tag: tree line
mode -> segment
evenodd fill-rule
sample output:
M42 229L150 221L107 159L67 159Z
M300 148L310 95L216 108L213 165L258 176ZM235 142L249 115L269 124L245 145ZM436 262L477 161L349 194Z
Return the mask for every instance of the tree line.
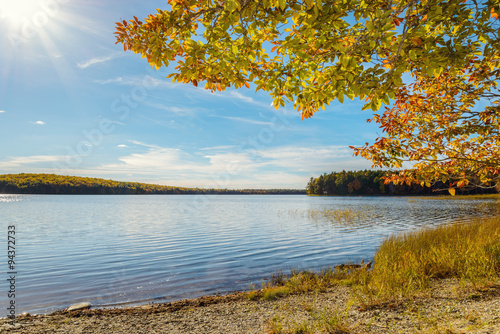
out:
M166 194L305 194L305 190L283 189L211 189L189 188L170 186L133 182L125 182L96 178L57 175L53 174L40 174L23 173L19 174L8 174L0 175L0 193L5 194L59 194L63 195L84 194L125 195Z
M394 196L409 195L430 195L443 194L440 192L449 188L441 182L435 182L429 186L421 185L417 183L404 184L385 183L385 178L391 176L392 172L380 170L362 170L358 171L351 171L333 172L329 174L326 173L316 178L311 177L306 188L307 195L338 195L342 196L357 195L390 195ZM474 189L459 189L457 194L495 193L496 189L487 189L478 188Z

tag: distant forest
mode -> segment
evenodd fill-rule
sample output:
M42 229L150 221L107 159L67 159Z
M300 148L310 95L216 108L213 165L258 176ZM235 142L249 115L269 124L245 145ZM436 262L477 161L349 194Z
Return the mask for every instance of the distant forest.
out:
M51 174L34 174L22 173L20 174L8 174L0 175L0 194L110 194L126 195L129 194L236 194L306 194L305 190L281 189L270 189L266 190L254 189L244 189L240 190L224 189L210 189L188 188L168 186L133 182L124 182L95 178L71 176L66 176Z
M439 182L429 187L421 186L417 184L408 185L404 184L400 185L388 184L384 184L384 176L389 172L380 170L363 170L359 171L351 171L333 172L329 174L324 174L316 178L311 178L306 189L308 195L338 195L342 196L355 195L391 195L395 196L406 195L441 195L445 193L436 190L448 189L445 185ZM495 189L475 189L464 191L457 190L457 194L495 193Z

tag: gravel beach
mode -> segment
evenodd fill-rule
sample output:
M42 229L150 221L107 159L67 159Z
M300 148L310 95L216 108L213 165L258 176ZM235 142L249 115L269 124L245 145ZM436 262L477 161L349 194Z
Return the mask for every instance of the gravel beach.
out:
M243 293L221 296L207 296L196 299L126 308L108 309L95 309L75 311L60 311L46 315L26 315L18 317L14 325L9 324L9 319L0 319L0 332L7 333L236 333L418 333L500 333L500 281L478 290L461 285L457 281L448 279L434 282L431 289L423 296L395 305L387 305L366 310L361 307L350 287L340 286L318 293L312 292L282 297L274 300L251 300Z

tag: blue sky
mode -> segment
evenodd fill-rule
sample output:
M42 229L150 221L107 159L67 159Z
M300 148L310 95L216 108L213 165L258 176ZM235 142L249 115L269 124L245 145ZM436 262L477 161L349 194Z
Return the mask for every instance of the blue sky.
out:
M52 173L191 187L216 188L304 188L311 176L315 177L325 172L371 168L371 163L359 157L353 157L348 145L358 146L376 139L379 128L365 122L372 114L368 111L361 111L362 103L358 100L335 104L303 122L298 112L289 107L276 111L271 105L271 98L264 92L255 93L254 87L214 93L189 85L174 84L168 79L169 69L154 70L140 55L124 51L121 44L115 45L114 30L115 22L135 15L142 18L160 8L166 8L166 1L27 0L0 4L0 76L0 173Z

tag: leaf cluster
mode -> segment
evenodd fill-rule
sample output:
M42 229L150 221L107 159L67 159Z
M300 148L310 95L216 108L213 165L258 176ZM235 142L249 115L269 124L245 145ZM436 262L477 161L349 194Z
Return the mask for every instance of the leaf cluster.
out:
M365 108L377 110L384 104L388 104L403 82L402 75L408 72L421 71L430 75L467 64L472 50L481 53L496 52L497 48L491 46L498 41L496 27L492 24L491 12L496 13L496 1L469 2L460 0L443 1L433 0L422 1L408 0L302 0L169 0L170 9L166 10L159 9L142 21L135 17L129 21L117 22L116 40L124 47L142 55L156 69L176 61L175 72L170 75L174 81L196 85L203 80L206 90L223 90L228 87L249 87L252 81L257 89L269 92L277 109L289 101L306 118L336 99L343 103L345 97L365 99Z
M373 143L360 148L355 148L355 153L373 161L376 167L401 168L404 162L411 163L413 168L399 173L390 179L396 183L404 183L417 182L423 185L439 182L446 184L453 195L456 188L495 188L500 180L500 93L498 89L499 70L495 69L500 58L495 60L475 57L463 68L454 72L448 71L432 77L415 74L415 82L399 88L392 108L386 107L384 112L373 117L385 133Z
M395 177L393 182L446 183L452 193L456 187L473 186L495 187L499 180L499 93L497 87L500 71L499 0L218 0L168 0L169 8L150 15L143 22L136 18L116 23L116 42L141 55L156 69L176 62L175 71L168 76L176 82L198 85L203 82L206 89L222 91L229 87L251 87L268 92L276 109L290 103L305 119L334 101L358 98L364 101L363 109L370 109L376 112L385 106L373 119L386 133L373 143L355 149L355 153L373 161L374 166L400 168L406 160L414 168Z

